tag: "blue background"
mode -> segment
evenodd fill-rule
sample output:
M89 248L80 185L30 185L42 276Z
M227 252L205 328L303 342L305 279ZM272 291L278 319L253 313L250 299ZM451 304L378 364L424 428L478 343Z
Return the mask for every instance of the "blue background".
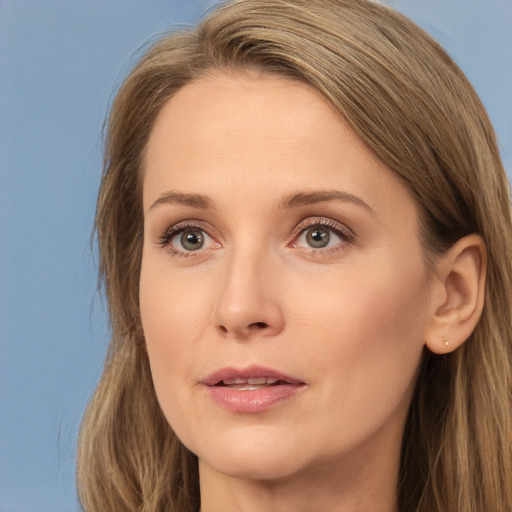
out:
M89 242L101 165L101 129L110 99L135 60L134 54L147 40L176 23L193 23L211 2L207 0L94 0L0 0L0 512L65 512L79 510L74 483L75 446L78 426L85 406L99 376L108 338L104 308L96 289L95 260ZM503 158L509 172L512 164L512 0L388 0L384 2L406 13L439 40L465 71L485 103L499 135Z

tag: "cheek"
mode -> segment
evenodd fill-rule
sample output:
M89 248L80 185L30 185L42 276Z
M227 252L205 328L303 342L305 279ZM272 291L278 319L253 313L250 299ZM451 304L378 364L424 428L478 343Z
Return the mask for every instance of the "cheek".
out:
M391 265L387 267L382 260L375 273L369 271L370 265L359 273L353 267L350 274L338 276L334 283L326 280L303 300L303 308L308 314L296 314L298 339L303 343L303 352L308 354L307 365L321 370L317 373L318 385L322 387L321 410L328 411L325 421L326 426L334 410L341 419L350 411L352 428L362 429L353 436L370 433L360 427L371 429L383 424L399 409L403 417L410 401L422 355L424 342L423 337L426 317L425 282L423 272L408 272L407 267L400 269ZM347 423L335 421L338 425Z
M183 388L183 383L194 384L193 379L197 377L194 371L194 363L197 359L198 345L203 336L207 319L211 316L209 304L210 298L204 287L197 282L191 283L189 279L181 278L179 272L171 272L165 265L159 265L152 261L147 263L143 261L140 280L140 307L142 323L153 380L159 402L169 421L173 409L186 399L180 395Z
M149 350L174 350L178 356L182 349L182 343L190 346L200 337L209 311L210 295L207 289L209 283L199 277L192 277L185 272L176 271L166 264L164 257L162 263L155 258L146 262L143 257L140 280L140 307L143 327Z
M400 344L406 347L412 345L423 331L425 323L427 308L426 292L427 284L422 267L408 268L407 264L401 265L383 258L374 264L354 265L336 272L329 271L324 274L316 274L310 282L301 282L295 290L290 292L291 316L295 317L300 331L309 333L306 337L336 339L335 347L330 346L329 351L338 346L344 348L370 345L375 348L390 348L396 344ZM291 290L293 286L291 282L283 287Z

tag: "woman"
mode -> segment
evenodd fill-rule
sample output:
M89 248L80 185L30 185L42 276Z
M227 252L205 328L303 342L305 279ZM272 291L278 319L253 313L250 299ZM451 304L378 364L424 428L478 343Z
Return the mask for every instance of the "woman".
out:
M378 4L361 0L238 0L218 7L195 29L177 32L161 40L148 51L121 87L110 113L104 174L98 202L97 219L101 274L104 279L112 323L112 340L102 379L85 416L79 445L78 480L81 500L85 511L343 510L348 511L509 511L512 507L511 219L508 186L488 117L469 82L436 42L405 18Z

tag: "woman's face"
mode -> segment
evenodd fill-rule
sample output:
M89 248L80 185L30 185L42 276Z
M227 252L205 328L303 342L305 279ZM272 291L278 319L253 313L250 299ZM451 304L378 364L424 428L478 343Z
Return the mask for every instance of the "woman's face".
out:
M413 199L401 182L377 160L319 94L304 84L277 77L216 74L182 88L161 110L148 143L144 181L145 234L140 282L140 310L155 389L164 414L182 442L199 457L201 467L234 476L263 479L281 478L317 468L359 463L396 465L405 419L415 383L429 320L429 283L418 233L418 214Z

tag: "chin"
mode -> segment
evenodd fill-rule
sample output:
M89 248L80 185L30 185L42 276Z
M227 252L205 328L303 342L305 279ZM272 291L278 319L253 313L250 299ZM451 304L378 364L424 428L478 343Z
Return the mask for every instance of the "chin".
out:
M205 463L216 471L235 478L258 480L273 480L284 479L302 470L307 464L302 450L297 450L297 444L283 439L279 439L274 436L253 435L241 432L237 435L227 435L228 439L222 436L214 442L209 441L207 445L192 451L197 455L200 461Z
M298 473L303 467L299 464L295 464L296 461L291 461L285 456L281 455L259 454L258 457L250 457L243 455L225 456L221 458L217 458L211 457L211 460L204 459L204 461L216 471L233 478L248 480L271 481L284 480Z

